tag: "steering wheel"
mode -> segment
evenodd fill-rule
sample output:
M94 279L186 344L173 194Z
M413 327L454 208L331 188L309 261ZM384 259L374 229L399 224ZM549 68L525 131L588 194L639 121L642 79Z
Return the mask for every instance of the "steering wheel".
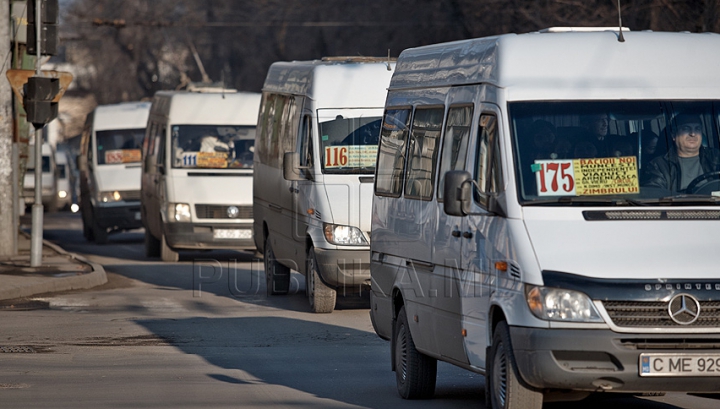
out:
M687 186L686 191L689 194L709 194L714 191L720 191L720 171L712 171L701 175L692 180ZM709 179L714 179L713 181L702 185L698 187L699 183Z

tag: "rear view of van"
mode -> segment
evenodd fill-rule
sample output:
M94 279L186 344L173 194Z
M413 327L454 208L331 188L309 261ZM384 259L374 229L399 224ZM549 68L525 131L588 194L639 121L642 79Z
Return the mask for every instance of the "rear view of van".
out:
M154 96L143 147L142 182L142 220L145 227L145 248L147 257L160 257L164 261L178 261L178 249L198 250L212 249L255 250L252 232L253 211L252 207L253 157L257 116L261 94L214 88L201 88L195 91L160 91Z
M84 237L88 240L102 244L107 242L109 233L142 227L140 215L140 182L141 148L150 107L149 102L131 102L125 103L99 106L87 117L81 138L80 173L81 207Z

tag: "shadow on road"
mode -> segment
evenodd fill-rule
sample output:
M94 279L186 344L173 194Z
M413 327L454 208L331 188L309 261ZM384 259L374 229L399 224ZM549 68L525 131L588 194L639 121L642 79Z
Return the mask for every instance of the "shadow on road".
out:
M274 396L273 404L279 406L294 405L306 399L305 394L361 407L379 408L423 407L423 402L402 400L396 392L394 373L390 371L389 344L373 333L322 323L279 317L246 317L242 318L191 318L179 320L141 320L136 322L156 335L165 339L183 352L199 356L211 364L223 369L205 375L214 380L239 385L238 393L258 396L268 391L258 390L268 384L285 386L302 393ZM432 406L436 407L441 399L444 407L461 407L474 406L483 401L483 377L446 364L440 363L438 371L437 391ZM239 370L232 377L224 370ZM330 402L328 407L338 407Z

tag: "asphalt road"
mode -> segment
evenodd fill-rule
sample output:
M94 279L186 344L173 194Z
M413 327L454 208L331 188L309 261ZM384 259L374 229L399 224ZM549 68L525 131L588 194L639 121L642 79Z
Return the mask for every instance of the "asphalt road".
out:
M366 299L351 298L338 301L339 309L330 314L312 314L304 294L304 279L296 276L289 296L266 297L261 262L254 254L228 251L181 252L180 263L166 263L145 257L142 230L111 235L108 245L97 246L82 239L79 216L67 213L45 214L44 238L104 265L110 282L91 290L47 295L18 303L14 309L0 309L0 403L1 408L126 408L130 407L177 408L266 408L270 407L303 408L447 408L484 407L483 377L440 362L435 398L427 401L403 401L396 392L394 374L390 369L389 344L376 336L370 323ZM681 394L669 394L663 397L643 398L622 396L578 403L546 404L544 408L605 408L609 407L665 409L676 408L708 409L720 407L720 401Z

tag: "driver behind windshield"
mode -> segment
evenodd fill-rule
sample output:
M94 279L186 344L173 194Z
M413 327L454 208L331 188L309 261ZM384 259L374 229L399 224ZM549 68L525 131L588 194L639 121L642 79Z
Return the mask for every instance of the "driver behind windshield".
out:
M703 139L703 124L699 115L691 114L678 114L674 119L675 126L672 136L674 143L666 154L652 160L647 167L646 181L645 186L664 188L674 193L680 192L684 193L690 183L699 176L720 169L720 157L716 151L702 145Z

